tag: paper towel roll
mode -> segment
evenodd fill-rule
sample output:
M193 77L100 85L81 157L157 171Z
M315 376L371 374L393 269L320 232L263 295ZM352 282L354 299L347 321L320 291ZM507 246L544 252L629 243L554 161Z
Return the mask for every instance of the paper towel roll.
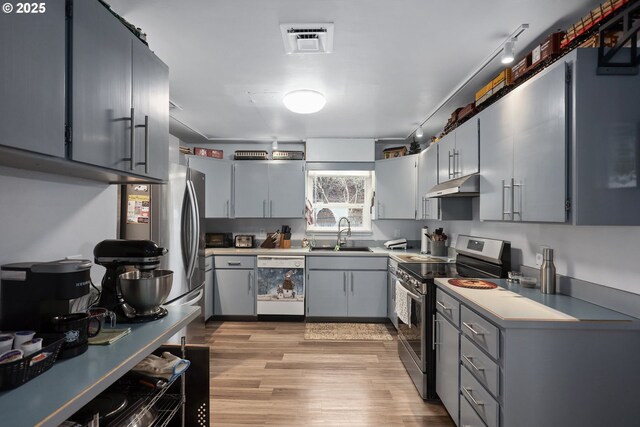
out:
M429 252L429 239L427 236L429 233L428 227L424 226L426 227L422 227L421 232L421 254L425 254Z

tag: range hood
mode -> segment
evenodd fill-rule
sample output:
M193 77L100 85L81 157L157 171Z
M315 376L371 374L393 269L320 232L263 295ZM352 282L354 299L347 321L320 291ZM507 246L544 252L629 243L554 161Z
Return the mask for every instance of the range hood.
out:
M470 175L465 176L444 182L437 185L430 189L426 196L428 198L457 197L474 197L479 195L479 176L478 172Z

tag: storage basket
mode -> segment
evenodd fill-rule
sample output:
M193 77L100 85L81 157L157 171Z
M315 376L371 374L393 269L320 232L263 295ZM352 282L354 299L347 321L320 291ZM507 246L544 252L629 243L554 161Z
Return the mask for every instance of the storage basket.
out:
M42 333L35 336L43 338L43 348L40 350L24 358L8 363L0 364L0 390L5 390L17 387L31 380L49 369L54 364L64 340L64 334L48 334ZM51 353L48 357L32 365L31 364L32 359L42 353Z

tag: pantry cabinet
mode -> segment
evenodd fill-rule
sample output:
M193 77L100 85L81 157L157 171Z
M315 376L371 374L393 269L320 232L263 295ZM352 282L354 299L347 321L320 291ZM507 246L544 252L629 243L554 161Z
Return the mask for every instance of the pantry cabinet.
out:
M377 219L415 219L417 214L416 206L417 174L418 156L412 155L375 161L376 205L376 213Z
M72 117L70 158L76 161L165 180L168 172L168 68L98 1L73 1L71 44L71 103Z
M479 149L479 137L478 133L479 121L477 116L470 119L451 131L438 142L439 149L438 154L439 165L438 170L438 178L440 183L474 173L478 173Z
M65 156L64 134L65 116L65 0L53 0L46 3L46 14L13 14L3 17L0 27L0 77L0 98L4 101L0 103L0 132L2 145L61 158Z
M197 156L188 156L188 162L189 166L200 171L205 174L205 218L230 218L232 198L231 200L231 192L232 162L227 160L213 159Z
M316 317L387 318L387 260L383 257L368 258L360 257L330 256L308 256L307 261L307 316Z
M305 193L304 183L305 161L236 161L233 165L233 175L234 189L233 216L237 218L301 218L303 214Z

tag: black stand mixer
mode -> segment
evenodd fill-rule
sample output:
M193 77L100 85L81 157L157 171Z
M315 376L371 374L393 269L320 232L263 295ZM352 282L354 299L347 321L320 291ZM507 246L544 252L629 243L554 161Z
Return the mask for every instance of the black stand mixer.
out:
M106 272L103 278L99 305L116 313L117 321L121 323L139 323L158 319L167 315L167 310L159 306L161 300L153 310L138 312L123 296L120 280L120 276L125 273L139 275L141 280L145 280L145 276L149 276L155 272L165 272L165 270L156 270L160 263L161 257L167 253L167 249L159 247L156 243L150 240L117 240L105 240L97 244L94 249L94 255L95 263L106 267Z

